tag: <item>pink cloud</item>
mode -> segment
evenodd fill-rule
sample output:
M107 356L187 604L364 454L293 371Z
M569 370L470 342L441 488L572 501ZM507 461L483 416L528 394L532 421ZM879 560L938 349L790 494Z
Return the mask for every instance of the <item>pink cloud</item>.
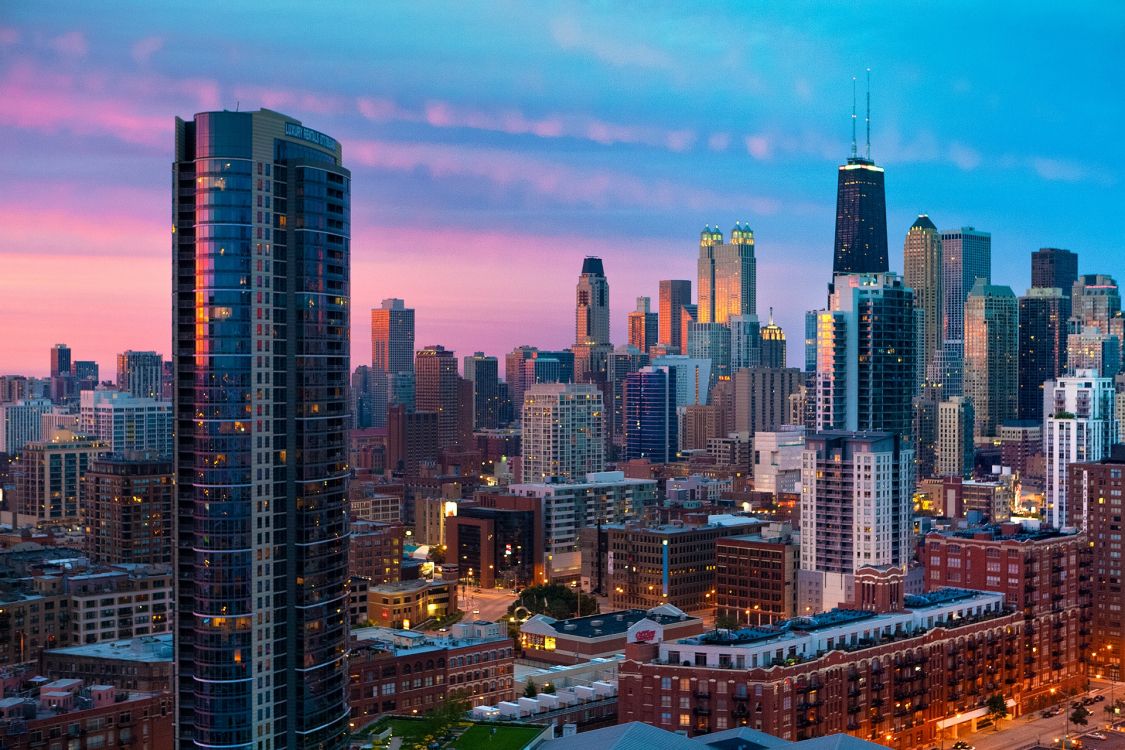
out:
M730 135L727 133L713 133L708 139L708 147L713 151L719 152L724 151L729 147L731 139Z
M550 26L551 36L561 49L587 52L598 59L619 67L636 67L677 72L680 68L675 58L663 51L644 43L630 39L619 31L609 32L599 32L583 26L576 18L565 16L551 20Z
M326 95L304 90L271 88L255 86L240 86L233 89L233 96L238 100L247 102L249 110L261 107L305 113L326 114L334 114L350 111L352 104L350 98L340 96Z
M72 31L53 38L48 43L51 48L62 55L79 58L85 56L88 51L88 45L85 36L80 32L76 31Z
M745 142L748 153L756 159L763 160L770 158L772 151L772 145L770 139L765 135L746 135Z
M164 41L163 37L155 36L150 36L139 40L133 45L131 50L134 60L140 64L144 64L148 62L155 53L162 49L164 45Z

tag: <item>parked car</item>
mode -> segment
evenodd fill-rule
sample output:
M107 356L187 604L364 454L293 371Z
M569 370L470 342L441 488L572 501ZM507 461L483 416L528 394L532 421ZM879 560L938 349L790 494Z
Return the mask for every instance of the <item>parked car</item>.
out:
M975 750L974 746L964 741L958 741L952 746L953 750Z
M1105 700L1105 696L1100 694L1093 698L1094 703L1095 702L1101 702Z
M1086 736L1090 738L1100 740L1104 740L1108 739L1107 735L1100 732L1094 731L1096 732L1089 732Z

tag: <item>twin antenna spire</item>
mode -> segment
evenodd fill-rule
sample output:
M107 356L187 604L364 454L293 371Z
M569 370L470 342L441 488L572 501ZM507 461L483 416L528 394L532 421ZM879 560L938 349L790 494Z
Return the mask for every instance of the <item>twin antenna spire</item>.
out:
M866 103L867 109L865 122L866 126L866 160L870 161L871 157L870 138L870 68L866 69L867 82ZM856 122L857 118L856 105L856 77L852 76L853 88L853 108L851 117L852 123L851 159L858 156L856 132Z

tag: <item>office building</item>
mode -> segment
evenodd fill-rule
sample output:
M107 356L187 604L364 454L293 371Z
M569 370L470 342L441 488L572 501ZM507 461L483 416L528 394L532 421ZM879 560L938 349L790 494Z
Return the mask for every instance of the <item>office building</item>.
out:
M1072 525L1086 529L1089 497L1068 498L1068 471L1071 464L1097 462L1110 455L1111 446L1119 442L1118 424L1115 412L1115 393L1112 379L1097 376L1093 371L1084 371L1049 382L1045 391L1044 446L1046 462L1046 473L1044 489L1045 519L1056 528Z
M733 315L728 318L727 327L729 328L730 346L729 373L733 373L738 369L761 366L764 343L761 325L756 315Z
M939 403L937 410L937 437L935 457L934 477L959 476L967 479L971 477L974 465L974 414L972 402L962 396L953 396Z
M15 477L15 509L17 513L33 517L38 521L63 523L80 521L82 505L82 478L96 458L109 452L109 446L95 439L88 439L69 431L56 431L49 439L27 443L12 470Z
M770 308L769 321L765 327L761 329L761 341L760 366L768 368L785 368L787 359L786 338L783 329L773 320L773 308ZM745 366L755 366L749 364Z
M692 358L710 360L710 380L706 386L708 390L718 379L729 377L731 373L731 341L732 331L729 324L690 322L687 327L687 355Z
M500 396L499 391L498 362L497 357L485 356L483 352L476 352L472 355L463 358L464 379L472 383L473 395L473 429L494 429L499 427Z
M817 313L816 334L815 421L817 430L870 430L894 432L910 440L913 424L913 400L917 389L918 361L917 320L913 292L896 274L860 274L836 277L828 308Z
M833 275L864 273L886 273L888 269L888 248L884 176L884 170L870 159L870 120L868 116L868 134L866 156L859 156L856 146L854 128L855 114L853 110L853 135L851 155L846 164L839 166L838 173Z
M1003 481L977 481L964 479L960 476L946 476L941 480L940 497L934 496L934 511L951 519L970 519L972 524L1007 522L1011 518L1014 495L1012 478L1003 476Z
M447 553L447 561L457 565L459 578L482 588L492 589L499 585L509 589L519 589L545 582L544 572L545 554L542 508L537 497L498 496L490 499L488 506L469 503L459 503L456 514L444 519Z
M1018 377L1019 387L1018 416L1020 420L1042 420L1043 384L1060 376L1066 368L1067 352L1067 321L1069 317L1069 300L1058 287L1032 287L1018 302L1019 331L1018 352Z
M965 305L969 294L978 278L984 278L986 286L991 284L991 235L971 227L963 227L958 230L941 231L943 276L943 340L942 379L944 395L963 395L963 365L965 334L964 325Z
M1066 337L1066 370L1071 373L1088 370L1093 371L1102 377L1112 378L1121 370L1121 338L1095 326L1085 325L1080 331L1072 332Z
M359 365L352 373L349 395L350 403L350 412L352 416L352 428L359 430L366 430L375 426L376 416L376 404L384 402L386 393L386 382L383 377L375 375L370 367L366 365ZM383 417L385 425L385 412Z
M403 299L388 298L383 300L380 307L371 309L372 341L372 366L375 371L384 374L414 371L415 358L415 309L407 308Z
M972 403L974 411L974 435L979 439L998 436L1001 423L1017 418L1018 392L1018 309L1016 298L1009 287L986 284L983 279L978 279L967 299L964 310L964 360L963 393Z
M439 345L432 345L418 351L415 360L415 407L417 411L437 413L438 426L437 442L439 451L456 446L459 442L458 420L460 399L458 366L454 353Z
M1071 311L1072 327L1079 329L1088 326L1093 326L1104 332L1109 333L1109 321L1121 311L1121 300L1118 285L1112 276L1101 274L1084 274L1079 276L1072 286L1071 299Z
M349 345L350 172L343 166L339 142L280 113L264 110L254 112L207 112L176 124L173 213L173 266L177 519L177 744L180 749L217 747L269 750L344 747L348 728L346 637L348 531L346 514Z
M52 410L52 402L47 399L21 399L0 405L0 452L12 456L20 452L28 443L40 440L43 436L41 429L43 416Z
M659 316L657 312L650 311L651 301L649 297L637 297L636 302L636 309L627 315L628 344L647 354L650 348L658 343L659 321Z
M88 390L80 392L79 433L98 439L108 445L110 452L117 454L140 453L162 456L172 455L173 408L171 403L133 395L127 391Z
M666 367L675 371L676 399L677 408L695 404L707 404L709 399L709 385L712 381L710 373L712 365L711 360L704 358L694 358L684 355L665 355L651 358L651 367Z
M753 231L748 227L737 223L731 232L730 243L724 243L722 233L716 228L705 227L700 237L698 268L698 306L697 322L702 323L727 323L731 315L756 315L756 263Z
M1054 248L1041 248L1031 254L1031 288L1057 288L1063 291L1064 296L1070 298L1072 287L1078 276L1078 255L1070 250Z
M604 395L606 401L607 421L607 428L611 445L619 449L625 445L625 410L624 387L625 381L629 374L637 371L648 364L649 356L633 345L618 346L609 356L607 371L607 383Z
M1114 447L1111 453L1099 461L1070 465L1068 473L1068 496L1086 498L1086 537L1089 545L1089 566L1077 572L1077 586L1089 589L1091 596L1091 638L1087 655L1090 661L1090 675L1101 679L1120 680L1125 672L1125 654L1121 645L1125 642L1125 624L1121 615L1124 602L1120 584L1125 576L1125 566L1120 550L1120 523L1125 486L1125 449L1119 445ZM1082 520L1073 513L1069 525L1077 525Z
M719 538L715 543L716 571L715 579L716 621L731 627L757 627L796 617L796 574L799 557L799 546L789 526L781 524L771 524L770 528L763 528L759 533Z
M921 213L908 231L904 243L904 269L903 278L905 285L913 289L915 294L915 306L922 316L921 361L926 374L932 373L935 358L943 343L943 301L942 292L943 270L941 238L937 228L927 215Z
M624 456L625 460L646 459L654 463L666 463L677 460L679 447L676 396L676 370L668 367L645 367L626 376L623 385L625 449Z
M522 464L524 480L529 482L576 481L588 473L603 471L605 458L605 418L602 394L598 388L589 384L537 384L526 390L522 414Z
M802 460L800 514L801 548L798 581L798 610L802 615L853 604L856 570L873 566L881 568L906 566L911 556L912 473L913 451L905 446L899 435L885 432L824 432L806 436Z
M40 418L40 435L48 436L59 430L67 430L77 432L79 428L79 413L67 406L52 406L49 410L43 413Z
M173 473L171 457L127 457L119 455L95 458L84 475L81 496L81 514L90 558L100 563L113 564L172 565L174 542L172 532L174 505Z
M1043 421L1018 420L1002 423L1000 436L1001 450L1001 465L1010 468L1013 473L1025 479L1041 479L1041 476L1033 477L1035 464L1042 465L1043 447Z
M745 433L752 438L758 431L775 431L788 422L790 396L799 390L803 381L802 374L795 368L774 368L758 367L739 370L734 373L733 382L734 404L734 422L733 431Z
M602 345L609 344L610 325L609 320L609 286L604 272L602 260L596 257L585 257L576 290L576 323L575 342L579 344L592 345Z
M138 351L128 350L117 355L116 385L118 389L129 393L136 397L157 400L164 400L163 391L163 360L161 354L154 351ZM97 376L95 372L94 379L96 385Z
M57 344L50 350L50 376L53 378L64 377L72 374L71 351L70 347L65 344Z
M659 328L658 343L683 355L686 343L683 339L682 311L684 307L691 304L691 280L660 280L659 285Z

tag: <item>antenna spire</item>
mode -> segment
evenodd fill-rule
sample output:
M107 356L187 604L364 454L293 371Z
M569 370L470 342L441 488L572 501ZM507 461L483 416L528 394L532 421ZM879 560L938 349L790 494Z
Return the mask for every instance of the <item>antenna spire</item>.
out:
M852 128L851 157L855 158L857 155L856 128L856 77L852 76L853 86L853 108L851 116Z
M866 157L869 162L871 159L870 131L870 68L867 68L866 72L867 76L867 97L866 134Z

